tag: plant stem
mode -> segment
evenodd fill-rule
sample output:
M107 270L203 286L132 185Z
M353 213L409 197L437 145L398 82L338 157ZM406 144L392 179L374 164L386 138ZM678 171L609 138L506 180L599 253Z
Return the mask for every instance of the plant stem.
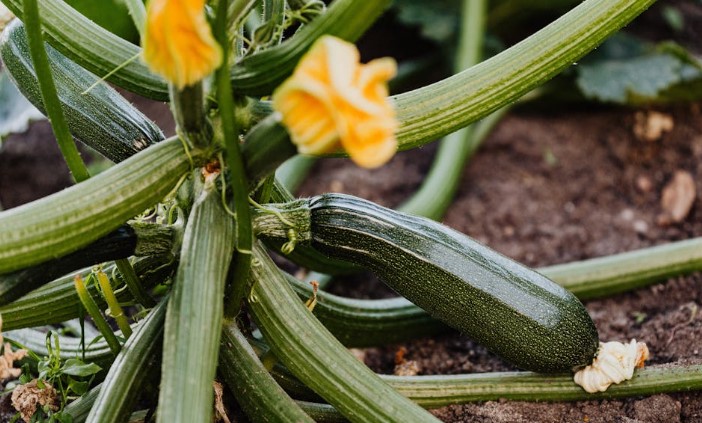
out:
M235 321L225 321L222 333L222 342L220 350L220 364L219 368L228 386L251 421L264 422L313 422L275 381L268 372L239 329Z
M110 313L115 320L124 338L127 339L131 336L132 332L130 325L113 291L109 280L107 276L104 272L100 271L97 274L97 279L103 295L110 311Z
M0 274L27 267L58 256L62 256L85 246L112 231L129 219L163 199L190 168L203 160L200 151L185 152L179 139L173 138L157 144L82 183L55 194L10 210L0 213Z
M397 110L400 127L396 135L399 143L398 150L407 150L424 145L470 124L513 102L534 88L550 79L596 47L608 37L649 7L656 0L586 0L554 22L518 44L485 61L451 77L430 85L393 97ZM270 140L263 146L244 146L245 154L255 160L247 163L250 177L261 178L297 152L288 139L279 133L280 129L268 122L255 137L247 138L247 143L258 144ZM251 108L259 114L265 109L265 104L253 104Z
M132 265L128 259L120 259L115 261L116 266L123 278L129 291L136 300L138 302L145 307L152 307L156 305L156 303L149 295L144 288Z
M169 84L169 90L171 102L171 108L177 127L178 134L183 137L187 141L189 145L197 149L207 149L211 142L212 136L207 123L205 114L206 114L204 103L204 94L202 82L198 82L179 89L174 84Z
M139 33L140 37L143 38L146 22L146 12L144 2L140 0L123 0L126 6L134 24Z
M648 8L656 0L586 0L543 29L501 53L454 76L441 81L395 97L400 125L398 136L401 150L413 148L465 126L512 102L557 74L603 42L608 37Z
M215 30L223 52L223 64L217 71L217 96L226 153L226 167L229 171L234 200L234 205L236 216L236 249L238 253L235 261L233 273L233 286L229 295L226 313L230 317L238 313L240 303L244 295L244 288L251 262L251 252L253 240L253 233L248 198L249 186L239 141L240 129L235 118L235 107L232 95L232 86L229 77L229 60L230 50L228 42L227 19L228 0L220 0L217 13L217 18Z
M43 41L37 0L23 0L23 20L26 26L29 49L36 72L43 103L61 152L75 181L80 182L90 177L87 168L81 158L65 119L58 96Z
M77 293L84 307L93 320L96 326L106 341L110 349L114 355L118 354L121 348L119 342L101 313L97 305L86 288L81 276L82 275L76 275L74 279L75 287Z
M354 357L314 318L310 312L297 298L275 265L259 246L254 249L257 265L252 267L252 291L247 301L261 330L278 358L298 377L337 408L352 421L394 422L399 421L436 421L435 418L379 381L376 375Z
M73 274L58 279L49 283L19 299L7 305L0 307L0 313L3 319L3 329L6 330L55 324L78 317L80 308L80 300L75 290L73 279ZM150 287L162 282L171 274L173 267L173 257L159 256L136 260L135 269L145 287ZM91 295L98 298L98 307L105 307L105 303L99 295L96 287L92 286L88 288ZM127 301L131 299L130 291L118 289L117 297L119 301ZM78 271L82 277L88 277L92 269L88 268ZM107 274L111 274L115 270L114 266L107 265L104 269Z
M211 422L213 395L212 383L215 377L223 313L223 300L227 273L234 248L235 236L230 217L224 209L217 189L215 175L209 175L202 188L196 191L196 198L185 229L178 269L174 282L165 323L161 385L157 413L159 422Z
M400 206L398 210L438 220L442 217L452 201L459 184L466 162L475 151L487 134L476 134L476 124L461 129L448 135L440 144L430 170L425 177L419 190L406 202ZM483 42L483 35L485 30L486 0L462 0L461 28L458 45L456 51L455 71L460 72L480 61ZM488 131L503 114L496 116L494 114L489 117L491 125L488 125Z
M523 371L419 376L378 375L385 381L403 395L425 408L435 408L455 404L506 399L517 401L587 401L698 390L702 389L702 364L663 364L636 370L632 379L609 387L606 392L588 393L574 383L572 374L564 374L550 375ZM319 397L308 387L291 375L288 369L276 365L272 372L274 377L286 391L297 398L319 402ZM260 357L270 351L264 342L250 340Z
M131 409L150 373L151 362L157 357L162 342L163 324L166 312L166 305L168 298L166 297L149 314L144 320L140 322L133 336L125 343L124 347L113 362L87 419L90 422L103 423L124 421L131 414Z

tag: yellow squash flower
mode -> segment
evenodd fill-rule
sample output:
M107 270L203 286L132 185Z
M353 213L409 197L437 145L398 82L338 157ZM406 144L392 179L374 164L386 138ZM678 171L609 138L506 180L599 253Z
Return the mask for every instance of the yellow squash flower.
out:
M359 54L354 45L331 36L323 36L317 41L300 61L292 76L273 93L273 108L282 115L282 120L299 152L305 154L319 154L333 152L342 147L359 166L370 168L377 167L387 162L397 151L397 142L394 134L397 128L394 109L388 98L387 81L396 74L396 62L390 58L376 59L364 65L360 64Z
M191 85L201 80L213 71L221 64L222 56L221 48L213 37L204 10L205 0L150 0L147 5L146 15L146 24L143 41L143 59L152 71L160 75L180 89L186 86Z

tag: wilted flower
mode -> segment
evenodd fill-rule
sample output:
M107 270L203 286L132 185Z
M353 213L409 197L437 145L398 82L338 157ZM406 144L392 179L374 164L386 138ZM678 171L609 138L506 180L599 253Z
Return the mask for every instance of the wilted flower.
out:
M603 392L612 384L617 384L623 381L631 379L633 376L635 368L640 368L644 366L644 362L649 358L649 351L645 343L637 342L632 339L630 343L610 342L604 343L600 342L600 346L597 355L592 364L578 371L574 376L574 381L586 391L590 393Z
M150 0L147 5L146 25L143 40L143 58L151 70L160 75L180 89L186 86L191 85L203 79L221 64L222 56L221 48L213 37L204 10L205 0Z
M364 65L360 64L359 54L354 45L331 36L322 36L301 60L291 77L276 90L273 96L273 106L282 116L282 120L299 151L304 154L318 154L336 151L341 146L358 165L370 168L379 166L387 162L396 153L397 143L394 133L397 127L394 108L388 98L387 81L396 74L396 62L390 58L376 59Z

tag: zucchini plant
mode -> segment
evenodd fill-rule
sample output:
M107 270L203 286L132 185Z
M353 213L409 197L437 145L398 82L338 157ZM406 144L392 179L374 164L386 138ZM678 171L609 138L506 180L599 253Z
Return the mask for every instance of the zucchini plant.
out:
M595 326L577 297L597 296L587 282L606 292L616 292L702 267L699 240L600 261L558 266L538 273L418 214L438 219L455 191L456 179L438 166L424 192L397 212L354 197L332 194L306 199L293 198L273 175L282 163L300 151L317 157L346 154L363 166L377 166L398 150L416 148L456 131L508 105L563 70L645 10L654 0L587 0L524 41L477 65L485 1L463 1L467 24L460 45L474 52L457 62L457 74L436 83L388 98L384 81L394 73L394 62L385 58L360 66L352 45L385 10L391 1L333 0L328 6L317 0L232 0L175 2L167 0L125 1L141 37L141 48L103 29L62 1L1 0L18 18L3 31L0 52L4 66L21 92L50 118L76 184L49 197L0 213L0 314L13 346L33 350L23 371L30 377L32 357L48 354L39 327L91 316L101 335L82 325L80 341L61 335L61 360L79 356L102 367L81 396L41 411L74 421L113 422L145 417L134 405L151 404L146 417L169 422L210 421L223 407L215 397L214 380L221 380L251 421L307 421L344 418L353 421L436 421L425 409L458 402L501 398L558 400L589 398L566 374L593 362L599 343ZM371 345L444 331L450 327L463 332L523 370L561 375L534 375L526 372L477 377L396 380L373 373L347 350L345 345ZM367 266L405 299L378 301L350 300L315 291L283 272L269 257L269 249L279 250L301 265L331 273L349 273ZM642 376L612 390L612 397L699 388L702 382L698 366L646 370ZM171 104L178 135L170 138L106 83ZM485 130L477 126L452 137L443 154L459 170ZM99 175L90 178L72 140L77 139L115 164ZM102 314L107 305L122 333L114 334ZM443 185L441 198L431 199L432 190ZM127 315L135 329L124 326Z

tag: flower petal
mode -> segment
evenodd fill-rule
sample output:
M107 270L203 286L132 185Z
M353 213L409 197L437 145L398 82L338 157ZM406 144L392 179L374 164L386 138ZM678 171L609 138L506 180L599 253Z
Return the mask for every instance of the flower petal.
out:
M163 77L180 89L198 82L212 72L221 64L222 56L221 48L212 36L204 11L205 0L150 0L147 5L147 20L143 42L143 56L144 60L151 70Z

